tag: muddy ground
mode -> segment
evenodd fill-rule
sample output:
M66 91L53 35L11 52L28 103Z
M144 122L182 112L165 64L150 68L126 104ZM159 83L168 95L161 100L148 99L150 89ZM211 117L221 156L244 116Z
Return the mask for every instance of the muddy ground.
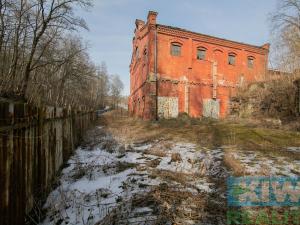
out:
M44 207L45 217L41 219L40 224L165 224L201 224L205 225L226 224L226 177L233 175L262 175L266 176L275 175L291 176L300 174L300 135L296 132L283 131L277 128L265 128L234 121L217 121L182 118L157 122L146 122L131 118L121 112L110 112L105 114L98 120L96 125L88 131L81 145L67 163L61 174L58 187L50 194Z

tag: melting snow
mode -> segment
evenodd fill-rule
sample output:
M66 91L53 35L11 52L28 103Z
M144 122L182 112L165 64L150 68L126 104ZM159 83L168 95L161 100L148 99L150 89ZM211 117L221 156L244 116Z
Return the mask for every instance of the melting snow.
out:
M228 173L223 164L224 153L222 149L209 150L205 149L198 150L196 145L190 143L176 142L165 142L161 140L157 140L150 143L143 143L121 146L114 141L110 135L104 134L93 147L78 148L73 156L68 160L67 165L62 171L58 187L50 193L44 207L47 211L46 219L40 224L59 224L63 222L67 224L94 224L100 221L111 211L121 204L131 199L134 194L149 192L153 186L157 186L166 182L193 194L217 192L217 187L213 180L228 177ZM258 152L250 151L236 151L232 153L233 157L241 163L249 174L257 174L266 169L270 175L295 175L300 173L300 160L290 160L285 157L268 157ZM129 206L124 206L128 213L128 223L137 223L142 218L151 221L156 218L151 207L137 207L131 210ZM176 173L182 173L187 180L185 186L175 181L164 180L159 177L154 178L150 173L155 170ZM287 151L300 152L300 147L288 147ZM154 148L159 150L161 154L151 152ZM171 159L174 154L179 158L176 160ZM95 127L100 132L104 127ZM225 197L223 193L219 193L221 198Z
M179 172L187 174L202 174L203 178L191 179L188 180L188 187L180 187L193 193L202 192L210 193L214 191L214 184L207 181L205 175L224 176L225 169L220 170L223 153L221 150L206 151L200 151L196 149L196 145L189 143L172 143L170 149L165 149L161 146L165 152L165 156L156 156L145 152L152 148L154 144L159 147L159 140L153 143L137 144L130 146L126 146L126 150L121 151L121 147L117 146L109 150L101 148L103 142L91 149L85 148L78 148L75 153L67 162L67 167L63 169L59 180L60 184L55 190L51 192L44 206L47 211L46 219L40 224L56 224L63 222L66 224L94 224L103 218L121 202L128 200L136 193L141 193L149 191L152 186L156 186L166 181L149 176L152 170ZM138 221L139 214L149 217L150 219L154 219L151 208L144 207L135 209L130 213L136 215L131 222ZM176 162L171 162L171 155L175 153L180 154L181 160ZM152 160L158 160L159 164L155 167L151 168L146 164ZM101 137L102 142L109 141L111 136ZM144 170L138 170L138 166L144 166ZM103 127L97 127L98 131Z
M280 156L276 157L267 156L262 153L258 152L246 151L247 152L241 151L237 151L232 154L235 159L239 160L242 165L245 169L246 174L256 175L263 173L266 175L273 175L271 176L278 175L291 176L295 176L300 174L300 161L291 159L287 157Z

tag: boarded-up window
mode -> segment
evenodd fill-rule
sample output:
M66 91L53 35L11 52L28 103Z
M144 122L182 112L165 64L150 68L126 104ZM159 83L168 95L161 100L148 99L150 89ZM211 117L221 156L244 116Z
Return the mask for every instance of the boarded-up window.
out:
M203 99L203 116L205 117L209 117L217 119L219 118L220 107L220 103L218 99L217 100L213 99Z
M206 49L202 48L198 48L200 49L197 49L197 59L202 60L204 60L206 56Z
M254 66L254 58L252 57L248 57L248 68L253 68Z
M181 54L181 45L177 43L172 43L171 46L171 55L174 56L180 56Z
M236 61L235 63L236 59L236 55L231 53L231 54L228 55L228 64L231 65L235 65Z
M158 114L159 118L174 118L178 116L178 98L176 97L158 97Z

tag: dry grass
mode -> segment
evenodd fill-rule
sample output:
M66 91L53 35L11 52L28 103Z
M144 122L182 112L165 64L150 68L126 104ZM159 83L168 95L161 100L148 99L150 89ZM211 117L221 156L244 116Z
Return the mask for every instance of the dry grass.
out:
M149 161L145 164L149 167L156 168L160 163L161 160L159 159L154 159Z
M205 197L200 194L196 196L187 191L183 191L175 190L166 186L167 187L160 187L153 191L153 196L155 200L160 206L162 213L162 215L173 222L172 224L185 224L187 220L200 221L204 214L205 203Z
M154 129L155 125L150 123L151 122L146 122L136 118L129 117L125 115L121 115L116 111L111 111L106 113L102 118L101 116L101 122L107 126L108 131L112 133L118 140L120 142L126 143L131 142L150 141L158 138L160 134L160 130Z
M233 171L234 175L237 176L253 175L246 171L245 167L242 164L239 160L234 157L231 151L231 150L226 149L228 150L225 150L224 160L224 164ZM262 168L259 172L255 172L255 175L268 176L270 176L270 169L269 167L265 165L261 165L261 169Z
M224 164L233 171L234 175L237 176L242 176L246 175L246 173L245 169L238 160L234 158L232 154L229 152L225 152L224 159Z
M215 201L215 199L210 196L206 194L199 193L197 194L193 194L190 192L171 187L167 185L168 186L161 186L153 190L152 195L154 199L161 209L161 214L172 222L172 224L198 224L201 220L201 224L225 224L225 220L226 210L225 204L219 201ZM187 221L192 221L195 223L187 223ZM167 224L165 223L158 223L161 224Z
M117 140L124 143L145 142L150 142L154 140L163 140L154 148L148 151L147 154L152 154L163 158L166 154L165 151L172 147L172 142L188 142L196 144L200 147L205 147L210 149L227 145L235 145L237 149L244 150L259 151L268 154L285 156L300 159L299 154L293 154L283 150L290 146L300 146L300 133L292 131L262 127L257 123L249 123L242 120L225 120L219 121L207 119L193 119L183 118L166 120L162 120L158 122L145 121L135 118L128 117L127 115L121 115L116 111L112 111L105 114L101 119L100 123L104 124Z
M144 153L147 154L156 156L160 157L164 157L167 156L166 152L158 146L155 146L151 148L146 150Z
M180 153L172 153L171 156L171 162L178 162L182 161L182 159Z
M150 192L133 196L131 206L133 209L137 208L148 207L152 208L156 218L153 222L153 224L172 224L176 225L182 224L186 224L187 221L205 221L205 217L209 212L206 211L208 202L207 197L202 194L195 195L187 191L178 190L178 189L170 187L167 185L162 185L154 188ZM121 224L120 215L126 216L122 210L122 206L115 209L105 218L101 222L95 223L98 225ZM149 224L146 222L150 222L149 218L143 218L139 217L139 224ZM218 207L214 207L213 211L215 214L220 213L225 214L223 209L221 213L219 210L220 206ZM127 207L125 202L123 207ZM216 221L213 221L215 225ZM142 219L147 219L145 221Z
M117 167L117 169L116 167L118 173L121 172L122 172L128 169L136 167L137 165L133 163L122 162L118 162Z
M239 116L247 118L248 117L258 117L267 118L271 121L261 121L274 126L278 126L276 120L281 119L287 118L292 121L297 115L296 99L295 98L297 89L293 82L296 76L283 76L278 79L274 80L270 80L263 82L257 82L243 88L238 89L237 93L237 97L235 99L238 103L238 108L236 111Z
M165 157L170 149L172 148L173 142L182 141L194 143L201 147L206 147L209 149L220 146L225 149L224 163L228 168L232 169L235 176L246 175L246 169L241 162L233 157L232 152L236 150L240 151L245 150L260 151L269 155L283 154L281 150L287 146L300 146L300 137L298 133L294 132L287 132L283 130L261 127L257 123L255 126L237 121L219 121L204 119L200 120L185 118L184 120L180 119L164 120L157 122L144 121L126 116L114 111L105 114L101 121L112 134L116 138L127 144L134 143L145 143L150 142L155 145L143 153L161 157ZM166 218L176 224L183 224L181 219L190 219L201 220L204 224L218 224L216 216L225 215L226 205L224 201L220 203L220 198L219 194L200 194L193 195L189 192L185 192L183 187L190 188L191 183L191 179L198 179L200 174L192 175L180 172L175 172L155 169L159 163L161 159L149 160L146 165L137 165L136 170L143 171L147 170L150 178L157 178L163 181L159 186L153 188L147 197L148 200L156 205L158 211L162 217L157 218ZM181 157L179 153L172 153L172 161L180 161ZM218 186L225 190L225 180L218 178ZM267 174L268 168L262 168L261 174ZM138 199L136 204L140 204L147 199ZM226 149L223 145L231 145L235 147ZM210 216L206 223L204 221L206 216ZM160 224L166 224L165 221Z
M169 150L172 148L173 144L171 142L163 140L160 140L160 141L150 148L145 151L144 153L147 154L156 156L161 157L166 157Z
M180 172L173 172L165 170L152 170L151 172L151 176L156 177L158 177L167 182L170 181L176 182L180 184L185 185L188 183L188 178L190 175Z
M169 150L170 149L172 148L173 144L169 142L163 142L163 144L164 148Z

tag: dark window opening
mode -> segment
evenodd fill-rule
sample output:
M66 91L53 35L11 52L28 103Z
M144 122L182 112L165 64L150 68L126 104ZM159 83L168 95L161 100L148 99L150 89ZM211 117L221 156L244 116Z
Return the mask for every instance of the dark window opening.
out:
M254 66L254 58L252 57L248 57L248 68L253 68Z
M231 54L229 54L228 57L228 64L231 65L235 65L236 57L235 55Z
M181 54L181 45L173 43L171 45L171 55L176 56L180 56Z
M204 60L206 56L206 49L197 49L197 59L202 60Z

